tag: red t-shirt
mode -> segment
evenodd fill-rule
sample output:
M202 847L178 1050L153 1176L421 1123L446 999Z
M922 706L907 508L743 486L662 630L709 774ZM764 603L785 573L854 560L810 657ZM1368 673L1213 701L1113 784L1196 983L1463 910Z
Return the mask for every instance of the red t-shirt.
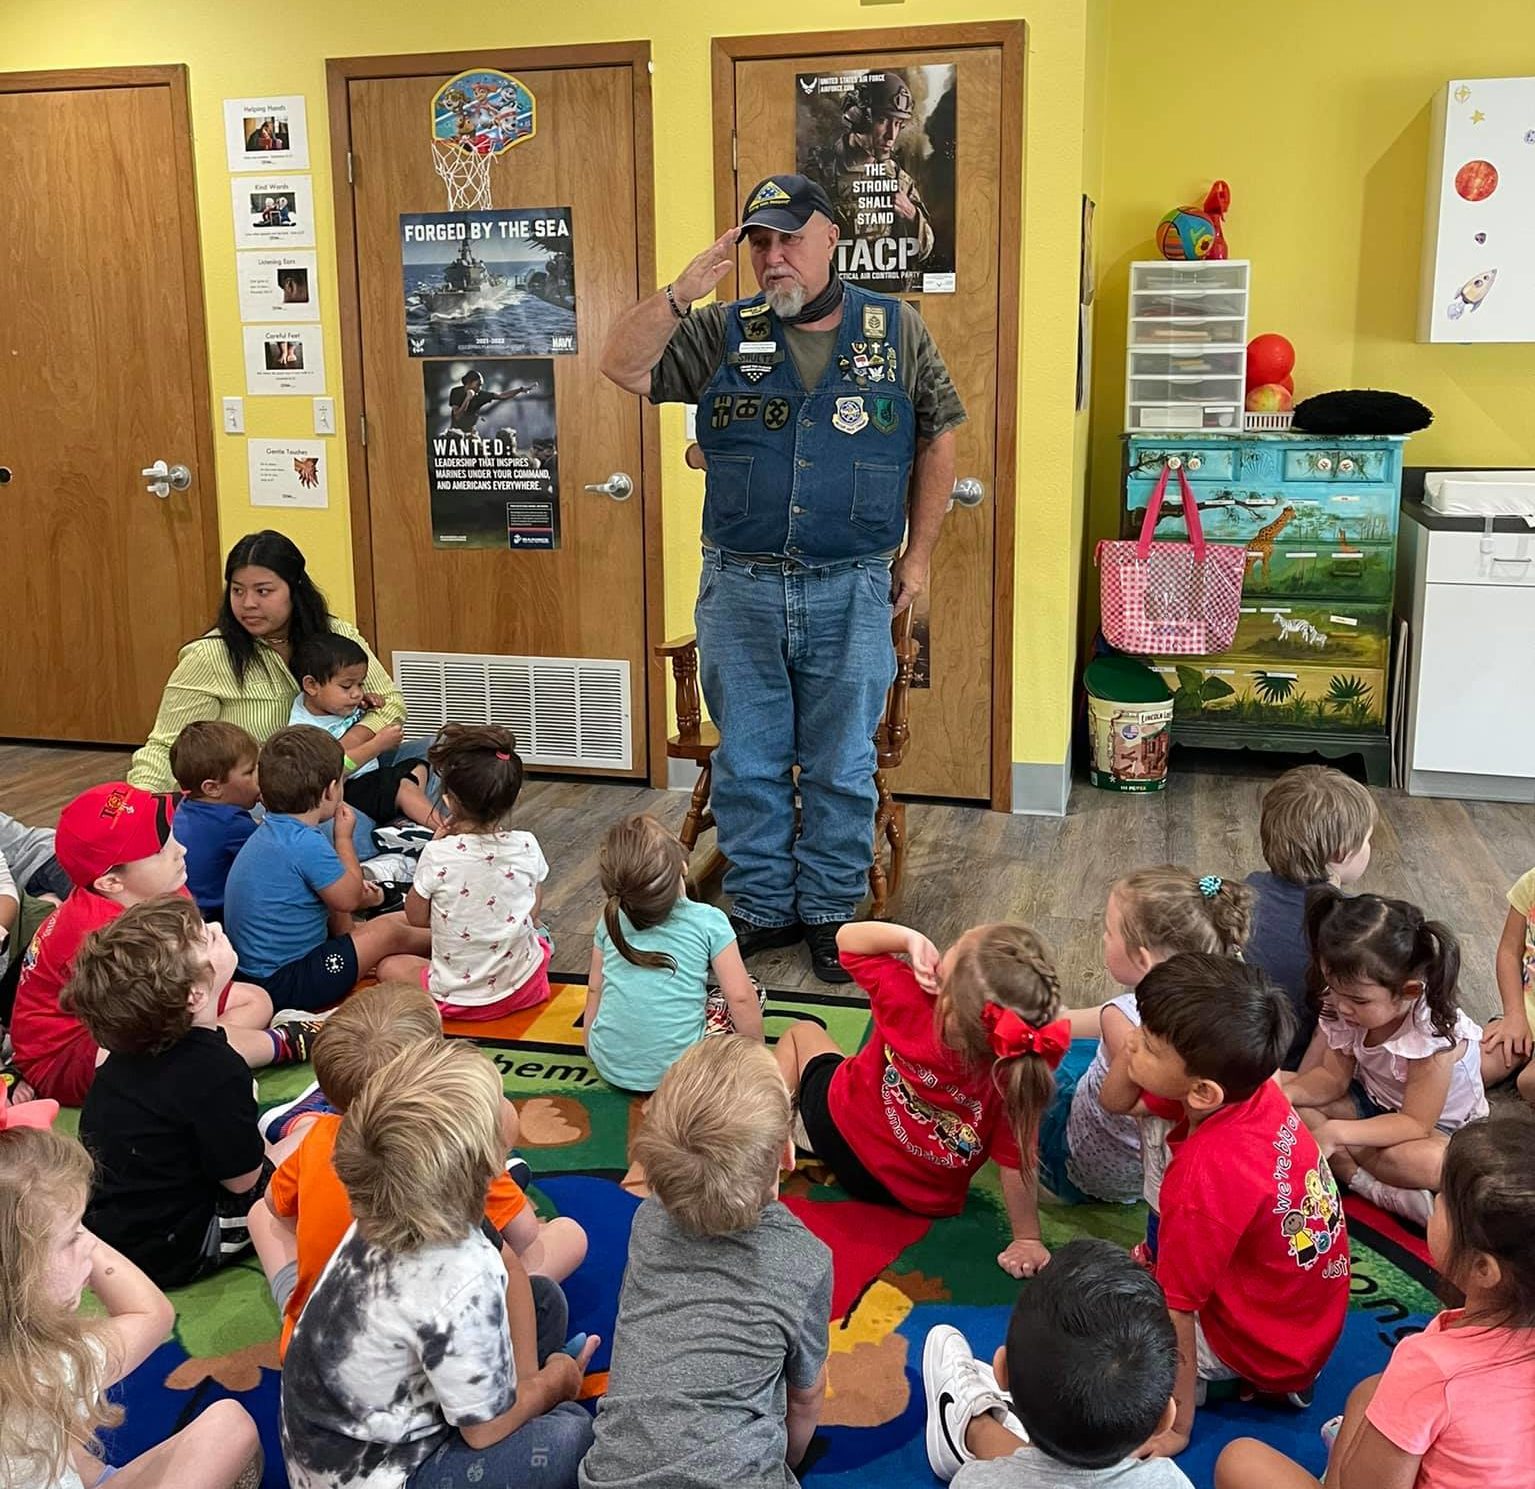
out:
M1276 1082L1268 1080L1252 1097L1214 1112L1190 1132L1186 1120L1170 1133L1171 1162L1162 1184L1157 1274L1172 1310L1197 1314L1208 1343L1224 1363L1261 1391L1278 1394L1306 1389L1314 1382L1341 1334L1348 1302L1350 1262L1341 1199L1313 1138Z
M934 998L922 990L909 964L890 955L863 956L843 952L840 960L870 999L873 1028L864 1047L839 1065L829 1086L827 1105L839 1132L865 1167L905 1209L938 1218L962 1211L972 1174L991 1156L1003 1167L1019 1168L1019 1152L989 1066L972 1067L937 1037Z
M70 1106L81 1106L94 1074L97 1046L79 1019L59 1007L59 995L71 976L74 959L85 937L119 916L123 907L91 890L76 887L60 906L43 922L24 958L18 983L11 1030L17 1065L39 1094Z

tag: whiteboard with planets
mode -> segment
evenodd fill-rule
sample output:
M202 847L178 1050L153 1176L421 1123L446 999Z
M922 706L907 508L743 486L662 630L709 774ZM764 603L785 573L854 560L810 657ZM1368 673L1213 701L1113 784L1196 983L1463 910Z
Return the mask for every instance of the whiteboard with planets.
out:
M1421 342L1535 342L1535 78L1452 79L1435 98L1432 117L1417 339Z

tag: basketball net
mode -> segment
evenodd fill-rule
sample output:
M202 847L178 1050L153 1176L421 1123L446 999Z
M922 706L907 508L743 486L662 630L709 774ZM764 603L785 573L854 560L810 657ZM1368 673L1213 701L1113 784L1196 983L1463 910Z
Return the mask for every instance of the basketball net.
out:
M434 138L432 142L436 172L446 185L449 212L491 210L490 169L492 156L472 148L466 149L460 141Z

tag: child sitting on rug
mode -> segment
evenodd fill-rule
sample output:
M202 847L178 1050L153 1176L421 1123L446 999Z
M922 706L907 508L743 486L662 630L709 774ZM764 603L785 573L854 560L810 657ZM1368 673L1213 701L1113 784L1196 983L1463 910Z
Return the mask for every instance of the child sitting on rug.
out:
M820 1023L791 1023L775 1046L780 1068L797 1101L802 1143L826 1164L853 1198L903 1206L923 1216L953 1216L963 1210L972 1175L991 1157L998 1162L1012 1239L997 1261L1011 1276L1031 1276L1049 1261L1039 1228L1036 1182L1038 1124L1052 1097L1054 1068L1069 1044L1069 1025L1061 1015L1059 984L1049 949L1030 928L1005 924L981 925L966 932L943 954L922 933L888 923L852 921L836 933L842 964L869 997L873 1027L861 1051L846 1058Z
M399 746L404 735L400 723L388 724L375 733L358 723L370 705L363 688L370 661L362 646L350 637L325 629L304 639L289 663L301 686L290 713L289 726L315 726L339 741L345 753L345 799L350 806L381 825L401 815L420 825L435 828L442 824L425 791L429 776L426 762L416 758L382 765L378 757Z
M1348 1304L1350 1261L1341 1200L1316 1142L1273 1079L1294 1025L1285 995L1259 971L1229 957L1183 952L1148 972L1135 993L1142 1024L1128 1036L1128 1075L1140 1090L1179 1107L1184 1116L1168 1137L1172 1156L1161 1189L1162 1213L1154 1272L1165 1293L1179 1342L1176 1419L1153 1439L1152 1451L1171 1457L1188 1445L1197 1403L1208 1381L1236 1381L1241 1389L1303 1407L1341 1332Z
M1521 876L1507 894L1508 909L1496 954L1496 979L1503 1013L1489 1023L1483 1041L1481 1062L1484 1084L1490 1088L1517 1076L1517 1092L1535 1107L1535 1042L1531 1033L1535 1020L1535 868Z
M959 1329L940 1324L929 1331L922 1356L927 1406L926 1451L936 1477L968 1489L1192 1489L1184 1473L1164 1457L1136 1457L1137 1451L1172 1423L1178 1358L1176 1338L1160 1286L1118 1247L1101 1239L1078 1239L1060 1248L1040 1275L1018 1294L1005 1339L991 1366L976 1360Z
M508 1276L500 1251L481 1231L489 1186L504 1170L501 1077L487 1056L465 1041L441 1041L429 1048L409 1047L374 1072L345 1113L335 1137L333 1162L356 1218L319 1277L294 1329L283 1364L282 1439L292 1489L340 1489L365 1483L377 1489L436 1489L442 1485L519 1485L526 1489L575 1489L577 1464L592 1441L591 1418L576 1402L585 1366L598 1341L590 1338L578 1359L557 1351L532 1375L518 1375L507 1315Z
M0 1100L0 1266L4 1268L4 1326L0 1330L0 1482L35 1489L74 1489L102 1483L112 1471L103 1467L98 1431L119 1424L123 1412L106 1397L108 1389L138 1368L165 1340L176 1318L169 1300L136 1265L86 1230L82 1217L91 1181L92 1161L79 1143L46 1127L58 1108L51 1100L6 1110ZM118 1469L122 1485L175 1485L179 1489L219 1489L260 1484L259 1443L255 1424L243 1406L225 1399L205 1408L185 1428ZM87 1289L101 1306L88 1318L77 1311Z
M792 1487L821 1413L825 1390L833 1264L830 1251L778 1199L779 1170L793 1168L792 1105L773 1058L759 1042L724 1034L695 1044L669 1069L652 1100L634 1146L654 1192L634 1213L606 1395L599 1404L594 1445L580 1469L582 1489L613 1485L708 1489L727 1484Z
M612 1086L639 1094L653 1091L674 1061L707 1033L733 1031L762 1042L762 993L747 973L728 917L716 907L689 900L686 891L687 852L676 836L652 815L636 815L620 821L608 831L599 854L599 873L607 901L595 931L583 1025L587 1050L599 1074ZM719 987L707 985L711 966Z
M444 1018L485 1020L542 1004L551 997L547 970L552 946L539 927L543 883L549 869L535 836L509 824L523 782L523 768L511 731L496 725L446 725L428 755L442 784L449 825L423 847L404 912L410 924L430 932L431 961L417 969L421 985L434 997Z
M269 1142L280 1142L288 1152L249 1218L252 1237L283 1319L279 1351L285 1351L295 1323L318 1279L352 1222L352 1210L331 1161L342 1119L374 1072L405 1050L428 1052L443 1042L441 1019L432 1000L413 983L384 983L349 1000L326 1021L314 1045L315 1086L294 1101L265 1114L261 1124ZM504 1166L491 1182L483 1211L489 1227L511 1251L506 1263L522 1305L513 1309L513 1337L522 1369L536 1369L532 1346L534 1308L543 1317L564 1309L556 1284L574 1272L586 1255L587 1239L578 1222L566 1216L542 1222ZM515 1145L519 1133L515 1108L503 1098L501 1112L503 1153ZM529 1298L528 1274L536 1278Z
M246 731L235 724L216 720L197 720L185 726L170 748L170 767L184 795L176 814L175 834L186 850L187 886L206 920L222 920L226 879L240 848L258 826L250 812L260 799L257 777L258 745Z
M77 952L88 935L118 917L128 907L162 894L185 894L184 850L172 833L174 806L170 798L154 795L119 781L90 788L65 806L59 819L54 849L75 887L63 904L45 919L23 961L11 1027L16 1063L37 1094L75 1107L82 1103L104 1054L76 1015L61 1006L61 995L70 978ZM251 1068L305 1058L283 1031L267 1029L273 1006L262 988L237 981L223 988L217 1001L218 1021L233 1048Z
M1429 1250L1440 1275L1464 1293L1464 1307L1441 1312L1422 1333L1408 1334L1396 1345L1384 1373L1365 1380L1351 1393L1332 1450L1326 1483L1334 1489L1509 1489L1535 1483L1535 1119L1516 1107L1460 1128L1449 1141L1443 1167L1443 1186L1428 1227ZM1216 1463L1216 1489L1321 1489L1320 1481L1273 1449L1249 1438L1229 1444Z
M354 815L342 796L343 752L341 744L319 729L289 726L274 733L261 748L259 770L266 816L238 854L226 884L226 924L240 959L241 975L265 986L276 1008L315 1011L336 1004L350 992L360 976L376 968L381 979L414 974L431 942L427 933L408 925L402 913L385 914L354 926L350 912L380 904L383 891L363 878L353 842ZM321 827L331 821L334 841L328 840Z
M1171 864L1140 869L1113 884L1105 907L1103 945L1105 970L1125 991L1097 1009L1072 1010L1073 1033L1090 1031L1100 1036L1085 1072L1077 1039L1057 1075L1057 1092L1040 1130L1040 1182L1062 1201L1131 1203L1143 1197L1155 1216L1161 1177L1166 1165L1165 1138L1169 1125L1165 1118L1106 1111L1098 1098L1113 1063L1123 1065L1128 1035L1138 1022L1133 989L1150 969L1178 952L1195 951L1239 956L1250 932L1253 895L1245 886Z
M1306 977L1310 957L1305 928L1305 911L1309 892L1318 885L1353 886L1367 869L1378 808L1368 788L1329 766L1307 765L1285 772L1265 793L1260 814L1260 839L1268 870L1251 873L1246 881L1256 895L1251 938L1242 955L1285 991L1297 1016L1297 1030L1283 1062L1284 1070L1298 1069L1314 1034L1317 1019L1308 999Z
M1353 899L1326 887L1313 895L1306 916L1311 951L1310 992L1320 1017L1306 1071L1282 1078L1285 1090L1313 1132L1338 1181L1378 1206L1427 1225L1449 1135L1466 1122L1486 1115L1488 1108L1481 1077L1481 1030L1458 1006L1459 947L1452 933L1407 902L1366 894Z
M90 1229L133 1260L162 1287L181 1287L249 1253L246 1213L265 1188L271 1169L257 1125L257 1107L249 1071L216 1024L216 998L234 971L235 952L218 924L205 924L192 901L172 894L136 904L84 942L62 1000L110 1057L99 1067L81 1111L80 1136L99 1165L86 1216ZM304 1059L318 1024L289 1025L281 1030Z

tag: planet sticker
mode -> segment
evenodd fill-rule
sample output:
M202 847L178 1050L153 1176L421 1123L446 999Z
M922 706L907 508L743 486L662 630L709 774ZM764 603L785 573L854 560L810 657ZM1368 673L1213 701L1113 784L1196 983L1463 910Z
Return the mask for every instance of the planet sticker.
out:
M1485 232L1479 232L1474 235L1474 241L1480 245L1485 243L1487 236Z
M1491 162L1481 159L1474 159L1463 164L1456 174L1454 181L1456 191L1464 199L1471 202L1481 201L1490 196L1497 188L1499 177L1496 169Z

